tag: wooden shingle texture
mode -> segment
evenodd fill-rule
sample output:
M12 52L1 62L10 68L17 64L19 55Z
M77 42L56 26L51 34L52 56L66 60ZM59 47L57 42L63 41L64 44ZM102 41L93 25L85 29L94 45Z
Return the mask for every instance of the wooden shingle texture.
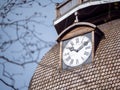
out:
M98 47L96 51L94 60L90 63L71 70L64 71L60 71L59 68L59 60L60 62L59 53L60 47L59 43L54 46L43 58L37 68L31 80L29 90L120 90L120 19L117 19L112 21L96 26L105 34L105 38L101 40Z

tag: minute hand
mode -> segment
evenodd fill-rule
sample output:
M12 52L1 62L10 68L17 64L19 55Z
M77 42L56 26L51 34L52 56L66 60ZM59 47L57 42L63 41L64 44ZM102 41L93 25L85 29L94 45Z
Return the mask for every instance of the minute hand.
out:
M88 44L88 42L84 42L76 51L77 52L79 52L84 46Z
M84 43L75 51L78 52L84 47Z
M76 50L72 47L67 47L67 49L69 49L70 51L74 51Z

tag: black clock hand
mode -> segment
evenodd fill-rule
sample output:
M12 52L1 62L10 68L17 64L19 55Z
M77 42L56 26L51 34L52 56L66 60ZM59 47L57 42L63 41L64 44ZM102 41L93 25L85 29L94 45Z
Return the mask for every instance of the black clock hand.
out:
M86 42L85 42L75 51L78 52L82 49L82 48L88 44L87 40Z
M84 44L83 44L75 51L78 52L84 47Z
M84 36L81 41L81 43L83 43L76 51L77 52L82 49L84 45L83 40L84 40Z
M72 47L66 47L66 49L69 49L71 51L77 51Z

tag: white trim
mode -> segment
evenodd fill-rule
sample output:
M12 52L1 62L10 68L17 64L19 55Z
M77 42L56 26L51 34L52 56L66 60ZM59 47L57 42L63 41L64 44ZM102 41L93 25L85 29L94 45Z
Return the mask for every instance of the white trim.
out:
M102 4L115 2L120 1L120 0L102 0L98 1L93 1L84 3L78 6L67 13L59 18L53 22L55 26L57 24L69 16L72 15L72 14L80 9L94 5L97 5Z

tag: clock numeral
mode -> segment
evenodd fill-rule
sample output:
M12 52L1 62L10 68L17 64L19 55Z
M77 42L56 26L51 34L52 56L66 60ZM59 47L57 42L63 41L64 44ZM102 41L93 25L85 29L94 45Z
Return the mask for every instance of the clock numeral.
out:
M65 53L64 56L70 55L69 54L69 53Z
M84 43L85 46L89 44L88 43L87 41L85 42Z
M66 61L69 61L71 58L69 55L66 59Z
M86 47L84 48L86 49L90 49L90 46Z
M76 38L76 43L79 43L79 38Z
M75 60L71 59L70 64L70 65L74 63L72 62Z
M76 64L79 64L79 60L77 58L76 60Z
M89 54L90 53L86 51L85 50L84 55L88 56Z
M82 60L85 60L83 59L85 58L81 57Z
M73 46L74 44L71 40L70 44Z

